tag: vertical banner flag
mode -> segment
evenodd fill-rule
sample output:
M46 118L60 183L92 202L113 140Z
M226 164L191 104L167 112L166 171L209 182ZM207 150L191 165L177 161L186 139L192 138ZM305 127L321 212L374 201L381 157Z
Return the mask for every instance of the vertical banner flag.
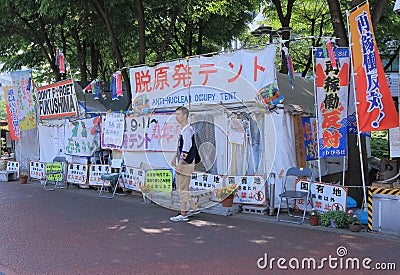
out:
M30 74L31 70L22 70L18 71L14 71L10 73L13 85L14 91L14 95L16 96L18 117L19 125L20 130L27 130L31 129L36 128L36 119L35 104L32 81Z
M13 140L19 140L20 138L20 130L17 110L17 97L14 93L14 90L12 86L6 86L2 89L4 89L5 102L7 115L8 127L10 134L10 138Z
M331 58L325 57L323 49L316 49L316 91L318 111L318 132L321 133L319 137L320 158L343 156L347 155L346 145L347 143L347 103L349 75L349 48L338 48L333 51L335 59L335 63L341 65L334 68Z
M302 125L304 133L304 146L306 158L306 161L313 160L317 159L318 155L318 144L317 133L316 118L314 117L303 117L302 120Z
M360 131L366 132L382 130L399 126L399 119L384 72L375 39L370 15L368 1L364 4L359 6L350 13L348 19L350 27L352 49L352 59L355 75L355 80L356 100L360 103L357 105L359 126Z

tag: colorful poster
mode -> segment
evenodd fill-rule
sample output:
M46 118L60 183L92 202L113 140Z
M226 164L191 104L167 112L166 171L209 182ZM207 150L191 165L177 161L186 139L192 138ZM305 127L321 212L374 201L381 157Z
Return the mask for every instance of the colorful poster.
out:
M38 88L37 95L38 110L40 119L46 119L77 116L77 100L74 87L73 80L69 79L64 81L59 82L49 85Z
M276 45L268 45L263 50L243 49L230 53L217 55L210 57L199 56L161 64L153 67L143 66L130 69L130 75L132 95L132 109L137 114L149 113L156 108L174 108L188 104L190 100L190 105L218 104L255 102L257 93L265 90L265 87L276 82L275 75L275 65Z
M8 125L8 127L10 134L10 138L13 140L19 140L20 138L20 131L18 115L18 110L17 97L12 86L7 86L2 89L4 89L4 93L6 109Z
M126 128L124 133L123 144L121 150L126 151L147 151L170 152L176 151L176 146L180 131L180 126L176 120L174 115L149 115L151 116L131 117L126 117L125 121L126 123Z
M332 210L346 211L347 200L347 196L348 188L343 186L338 185L334 185L317 182L313 182L311 186L311 197L307 205L307 210L309 211L314 208L321 212L326 212ZM301 181L296 182L296 190L300 191L304 191L308 190L308 185L311 184L307 181L299 180ZM300 209L304 209L304 200L297 200L296 203L295 208Z
M173 170L167 169L153 169L151 170L146 170L145 186L146 185L147 186L153 191L167 192L167 193L172 191L173 176L172 171Z
M43 162L35 161L29 161L29 175L31 179L35 179L40 180L45 179L45 165Z
M86 185L88 172L88 165L84 165L75 163L71 163L69 164L68 165L67 178L67 182L74 184L85 185Z
M236 184L238 191L234 198L234 203L248 204L261 205L265 205L266 201L266 187L265 176L261 175L243 176L227 176L225 179L225 185L229 185Z
M303 117L302 120L302 124L304 136L304 149L306 157L306 161L318 159L318 144L317 131L316 118L314 117Z
M374 35L369 9L369 4L367 2L352 10L348 17L350 28L352 59L355 77L355 89L356 93L358 117L360 131L365 132L375 131L393 128L399 126L399 120L382 65Z
M338 66L333 67L331 58L325 55L323 49L316 49L316 92L318 111L318 132L320 133L319 140L319 152L321 158L330 157L347 156L347 104L349 76L349 52L348 48L339 48L334 50L334 54L337 61Z
M90 118L84 119L71 121L66 118L64 129L64 139L65 153L69 155L82 156L92 156L95 151L99 148L100 144L100 133L96 130L98 126L97 126L96 122L97 118Z
M19 71L14 71L10 73L11 78L13 83L14 93L17 99L17 108L18 112L19 126L20 130L27 130L31 129L36 128L36 116L34 95L33 88L33 83L30 74L31 70L23 70Z
M130 166L126 166L122 168L122 177L124 181L125 185L126 188L132 190L137 191L141 191L140 187L144 186L145 184L145 171L139 168L129 167Z
M101 145L102 149L121 149L123 142L125 121L124 114L120 113L108 113L104 116L103 114L102 118Z

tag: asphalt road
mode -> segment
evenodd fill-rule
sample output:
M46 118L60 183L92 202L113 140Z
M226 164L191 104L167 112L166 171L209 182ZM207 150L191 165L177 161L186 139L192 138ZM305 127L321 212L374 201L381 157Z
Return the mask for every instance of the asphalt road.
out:
M43 190L38 183L21 185L17 182L0 182L0 273L7 274L321 274L321 270L310 270L306 265L311 259L328 274L398 274L400 269L400 238L384 238L377 234L367 233L354 234L347 230L325 230L308 226L292 226L282 223L271 222L270 219L255 215L243 214L232 217L226 217L202 213L187 222L170 222L169 217L177 213L153 204L144 204L141 197L132 195L111 199L101 199L94 190L72 189L57 190L52 192ZM376 271L376 267L395 268L391 263L396 265L397 271ZM353 263L360 263L360 269L355 269ZM306 268L301 268L304 261ZM294 268L298 262L299 268Z

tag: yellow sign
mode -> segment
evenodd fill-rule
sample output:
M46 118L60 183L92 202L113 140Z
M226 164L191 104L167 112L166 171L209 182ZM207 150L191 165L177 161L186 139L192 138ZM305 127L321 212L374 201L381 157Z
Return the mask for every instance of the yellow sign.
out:
M146 173L145 185L151 188L151 190L156 191L167 192L171 192L172 190L172 184L173 180L172 171L168 169L157 169L153 170L147 170Z
M52 181L60 181L63 179L62 168L62 164L60 163L47 163L46 166L46 174L47 180ZM51 174L55 172L60 172L56 174Z

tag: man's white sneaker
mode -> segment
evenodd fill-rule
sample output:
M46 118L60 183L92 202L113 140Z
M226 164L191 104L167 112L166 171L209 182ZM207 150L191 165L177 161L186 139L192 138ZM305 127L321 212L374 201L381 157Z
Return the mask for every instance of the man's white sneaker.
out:
M189 210L187 213L187 215L188 217L199 214L202 210L201 209L198 209L194 210Z
M170 218L170 221L178 222L181 221L187 221L189 220L188 216L184 216L181 214L178 215Z

